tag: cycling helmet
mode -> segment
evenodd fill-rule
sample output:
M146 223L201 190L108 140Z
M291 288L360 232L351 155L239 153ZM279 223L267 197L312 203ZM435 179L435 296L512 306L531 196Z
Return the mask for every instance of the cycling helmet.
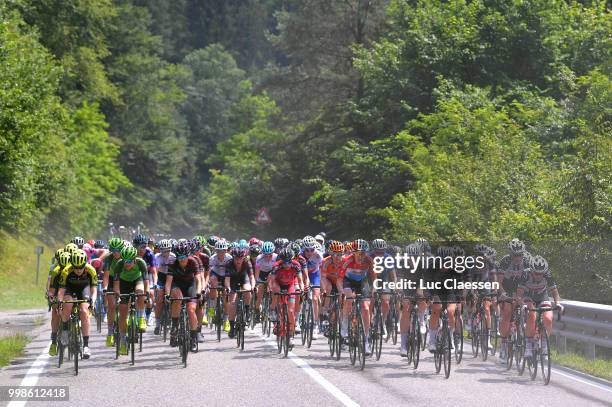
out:
M154 245L156 244L156 240L152 237L149 237L147 243L149 245L153 244Z
M283 239L281 238L277 238L274 240L274 244L276 248L282 248L283 244Z
M135 247L130 246L128 247L124 247L121 251L121 256L123 260L134 260L137 255L137 251Z
M483 253L486 258L490 261L493 261L495 258L497 254L496 250L495 249L491 247L487 247L485 252Z
M256 256L260 254L261 254L262 250L260 245L256 244L249 246L249 254L252 256Z
M72 253L71 259L70 261L74 268L81 268L85 266L87 263L87 259L88 261L87 255L84 251L80 249Z
M206 245L201 248L201 252L208 256L212 255L211 254L210 248Z
M520 255L524 253L525 251L525 244L517 238L513 238L508 244L508 249L512 255Z
M56 251L54 256L56 261L59 261L60 255L65 252L64 248L61 248Z
M60 256L59 255L58 262L61 267L65 267L71 262L72 254L68 252L64 251Z
M93 247L95 243L96 242L92 239L91 239L87 241L88 244Z
M325 242L325 238L322 235L318 234L315 236L315 240L322 246L323 246Z
M446 246L439 246L437 250L437 255L441 257L451 257L454 255L454 251L452 247Z
M250 251L246 248L243 248L238 244L236 247L232 248L231 253L233 257L246 257L249 252Z
M215 250L217 251L221 251L228 250L229 246L226 240L222 239L220 239L216 241L215 246Z
M123 242L121 239L117 238L111 238L109 241L109 248L110 250L117 249L122 249L123 247Z
M474 253L478 255L483 255L487 252L488 248L489 247L484 244L477 244L474 248Z
M291 243L290 243L288 247L292 250L294 251L295 255L296 256L300 254L301 248L298 243L293 242Z
M197 241L202 246L204 246L206 243L206 239L201 235L195 235L192 240Z
M464 257L465 255L465 251L462 247L458 246L454 246L452 247L453 251L453 256L456 257Z
M354 241L353 240L352 249L355 251L364 252L368 250L369 250L369 246L367 242L363 239L358 239Z
M133 247L132 243L131 242L127 240L123 240L123 245L124 249L126 247Z
M92 246L87 243L86 242L83 246L82 250L88 255L88 257L92 256L94 254L94 250Z
M310 236L305 236L303 239L303 245L305 249L313 249L317 248L317 242L314 237Z
M342 242L333 240L330 244L329 247L329 251L333 253L343 253L344 251L344 246Z
M97 249L101 249L106 247L106 243L102 240L96 240L94 243L93 247Z
M190 246L193 252L194 253L198 252L201 250L201 246L199 241L195 239L191 239L193 240L189 241Z
M72 254L74 252L79 249L77 245L73 243L70 243L66 245L64 250Z
M376 239L372 241L372 248L375 250L386 250L387 248L387 244L385 240L381 239Z
M345 251L350 252L354 251L353 250L353 242L345 241L344 244Z
M164 239L160 241L159 241L158 245L160 250L171 250L172 246L171 242L169 240L165 239Z
M207 244L211 247L215 247L216 242L220 239L216 236L212 235L207 239Z
M303 240L301 239L297 239L293 242L299 245L301 249L302 247L303 249Z
M539 255L538 255L531 257L530 262L531 271L536 274L542 274L547 272L548 270L548 263L545 258Z
M420 255L421 251L420 252L420 247L418 243L412 243L408 245L407 245L405 249L405 252L410 256L416 256Z
M324 232L319 232L318 235L325 239L326 239L326 233Z
M263 243L260 240L255 237L252 237L248 242L249 246L257 245L261 245Z
M280 260L286 263L291 262L295 255L295 254L292 249L287 247L288 248L283 248L280 252L278 256Z
M274 252L275 248L275 247L274 243L270 241L265 241L262 247L262 253L265 254L270 254Z
M83 238L79 236L77 236L70 240L72 241L69 242L76 244L80 249L84 244L85 242Z

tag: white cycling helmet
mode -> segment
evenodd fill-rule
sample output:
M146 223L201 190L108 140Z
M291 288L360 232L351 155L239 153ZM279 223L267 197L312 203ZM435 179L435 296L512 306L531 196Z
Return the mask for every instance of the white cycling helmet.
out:
M310 236L305 236L302 242L305 249L313 249L317 248L318 244L317 240L314 237Z

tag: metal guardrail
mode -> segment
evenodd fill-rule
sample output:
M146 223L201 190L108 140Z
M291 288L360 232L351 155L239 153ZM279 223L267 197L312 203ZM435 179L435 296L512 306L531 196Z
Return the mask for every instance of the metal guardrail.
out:
M578 342L583 346L588 356L594 359L596 356L596 348L600 347L612 349L612 306L607 305L567 300L563 300L562 303L565 309L565 313L560 321L554 320L553 333L556 338L556 343L560 352L566 352L566 340L569 339Z

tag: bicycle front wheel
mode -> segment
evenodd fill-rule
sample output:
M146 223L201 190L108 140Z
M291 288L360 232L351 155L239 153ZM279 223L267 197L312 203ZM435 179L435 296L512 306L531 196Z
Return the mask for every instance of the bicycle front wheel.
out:
M285 359L288 355L289 349L289 345L291 334L289 323L288 314L288 305L285 303L282 308L283 310L283 352Z
M462 360L463 350L463 322L461 314L457 313L455 317L455 329L453 337L455 359L457 364L460 364Z
M360 370L364 370L365 366L365 361L366 357L365 352L365 346L366 338L365 329L362 317L361 312L359 312L358 319L358 332L357 355L359 362L360 366Z
M475 313L471 318L471 343L472 353L474 357L477 357L479 353L480 339L481 336L479 330L479 323Z
M131 364L134 365L135 363L135 352L136 342L138 337L137 330L137 320L135 312L131 312L130 318L129 335L129 341L128 345L130 348L130 354Z
M548 385L550 381L551 371L551 363L549 343L549 338L544 327L543 331L540 337L540 361L542 376L545 385Z
M443 355L443 359L445 378L448 379L450 375L451 365L451 337L449 328L446 326L443 331L443 342L442 347Z

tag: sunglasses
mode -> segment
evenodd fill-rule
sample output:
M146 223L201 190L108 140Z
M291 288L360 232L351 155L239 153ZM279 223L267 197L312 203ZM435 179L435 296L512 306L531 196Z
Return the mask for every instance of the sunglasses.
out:
M187 259L188 256L184 255L180 255L178 257L177 255L177 259L180 261L181 260L183 260Z
M332 253L332 256L337 257L341 257L344 255L341 253Z
M111 251L109 252L114 253L120 253L121 251L121 249L114 248L109 250Z
M128 259L130 260L124 260L124 264L130 264L134 263L134 260L132 259Z

